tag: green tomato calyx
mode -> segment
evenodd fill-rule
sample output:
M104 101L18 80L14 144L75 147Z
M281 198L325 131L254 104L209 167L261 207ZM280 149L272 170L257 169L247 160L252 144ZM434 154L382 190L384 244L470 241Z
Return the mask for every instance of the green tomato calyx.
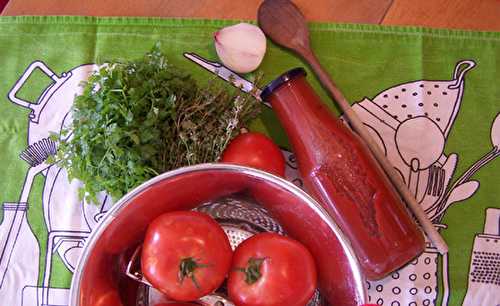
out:
M187 258L182 259L179 266L179 271L178 275L179 281L182 284L185 278L190 278L197 289L201 289L195 277L195 271L199 268L204 268L210 266L205 264L200 264L195 258L191 257L187 257Z
M248 261L246 267L244 268L237 268L238 271L245 273L245 282L250 285L251 285L258 281L262 275L261 271L261 267L266 258L257 258L251 257Z

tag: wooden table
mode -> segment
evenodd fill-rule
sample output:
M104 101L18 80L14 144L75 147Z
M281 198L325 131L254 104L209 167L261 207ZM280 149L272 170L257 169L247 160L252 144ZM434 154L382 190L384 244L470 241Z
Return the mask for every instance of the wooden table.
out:
M295 0L294 2L301 8L308 19L314 21L365 23L376 23L390 25L415 25L431 27L500 31L500 0ZM82 1L46 0L10 0L1 15L80 15L103 16L142 16L241 19L255 19L257 8L262 0L86 0Z

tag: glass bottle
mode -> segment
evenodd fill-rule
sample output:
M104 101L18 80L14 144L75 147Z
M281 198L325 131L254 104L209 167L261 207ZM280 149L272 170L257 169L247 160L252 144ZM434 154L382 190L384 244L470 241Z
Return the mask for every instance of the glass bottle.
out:
M358 136L350 131L323 103L307 81L305 70L301 68L295 68L282 75L265 87L261 96L263 100L269 102L284 128L297 158L299 169L307 190L328 212L349 238L367 278L372 280L382 278L402 266L421 253L425 247L424 237L381 168Z

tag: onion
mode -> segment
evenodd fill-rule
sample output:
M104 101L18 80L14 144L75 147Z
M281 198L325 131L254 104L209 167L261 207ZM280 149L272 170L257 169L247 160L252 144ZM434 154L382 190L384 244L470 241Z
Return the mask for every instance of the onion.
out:
M261 29L257 26L246 23L241 23L223 28L214 34L215 47L218 55L223 64L230 69L238 73L247 73L256 69L262 61L266 50L266 38Z

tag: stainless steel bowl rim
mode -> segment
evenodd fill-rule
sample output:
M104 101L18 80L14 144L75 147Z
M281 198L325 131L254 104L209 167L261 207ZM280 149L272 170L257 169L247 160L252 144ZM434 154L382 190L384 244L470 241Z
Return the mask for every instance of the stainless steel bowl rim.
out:
M115 219L119 212L129 204L134 197L151 186L161 181L179 176L187 173L200 172L208 170L225 171L235 171L253 177L269 181L274 184L287 190L308 204L334 232L346 254L348 261L353 273L357 295L362 299L361 303L365 303L367 299L367 294L365 286L365 279L361 271L360 265L348 240L338 226L319 203L298 187L292 183L282 178L266 172L252 168L230 164L218 163L207 163L179 168L159 175L143 183L128 193L113 205L89 236L72 278L71 286L69 296L69 306L79 306L79 294L83 268L87 261L90 253L98 239L111 222Z

